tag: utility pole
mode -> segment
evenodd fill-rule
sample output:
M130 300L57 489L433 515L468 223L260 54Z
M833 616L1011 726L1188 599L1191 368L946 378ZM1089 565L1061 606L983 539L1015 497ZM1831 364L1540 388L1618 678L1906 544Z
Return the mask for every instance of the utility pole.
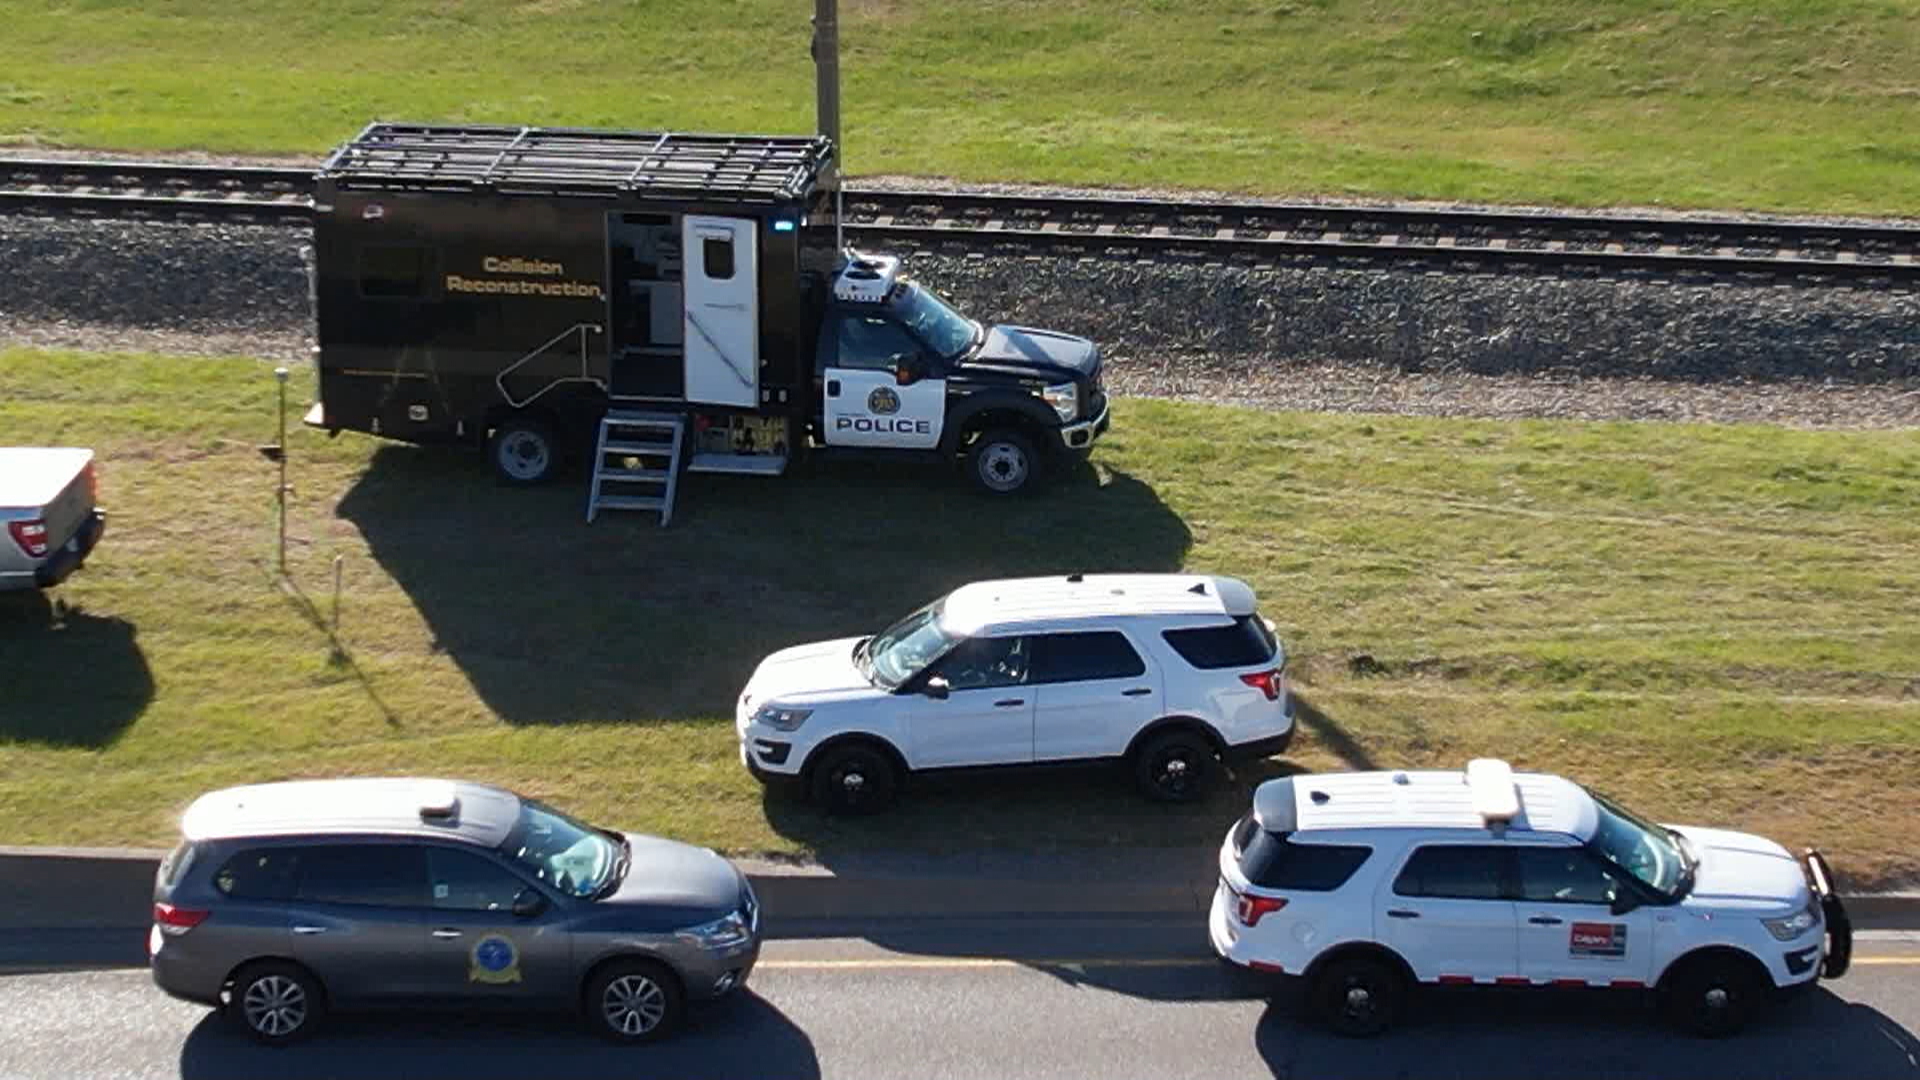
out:
M837 192L844 152L841 140L838 31L837 20L837 0L816 0L811 51L816 67L816 94L818 131L832 140L834 159L827 176L823 178L823 185Z

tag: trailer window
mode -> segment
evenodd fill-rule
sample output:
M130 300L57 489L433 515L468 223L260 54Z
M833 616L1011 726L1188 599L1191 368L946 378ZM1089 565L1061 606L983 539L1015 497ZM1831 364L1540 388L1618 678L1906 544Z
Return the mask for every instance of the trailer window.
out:
M732 238L712 237L703 237L702 259L705 275L711 280L729 280L735 276L734 247Z
M360 290L362 295L369 298L411 299L421 297L426 291L432 253L425 247L380 245L361 248L360 256Z

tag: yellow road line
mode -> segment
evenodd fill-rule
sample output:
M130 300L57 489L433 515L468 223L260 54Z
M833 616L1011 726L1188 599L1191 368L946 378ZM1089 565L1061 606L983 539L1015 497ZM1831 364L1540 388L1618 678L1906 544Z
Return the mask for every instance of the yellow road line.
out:
M1042 958L1022 960L976 957L931 958L926 957L895 957L891 958L820 960L762 960L755 970L862 970L917 969L1070 968L1074 967L1129 968L1193 968L1218 966L1216 961L1196 959L1158 958Z
M1220 966L1216 960L1173 958L1039 958L1022 960L980 957L886 957L861 959L761 960L755 970L831 971L836 970L967 970L1033 968L1210 968ZM1856 966L1920 966L1920 955L1854 957L1851 963Z

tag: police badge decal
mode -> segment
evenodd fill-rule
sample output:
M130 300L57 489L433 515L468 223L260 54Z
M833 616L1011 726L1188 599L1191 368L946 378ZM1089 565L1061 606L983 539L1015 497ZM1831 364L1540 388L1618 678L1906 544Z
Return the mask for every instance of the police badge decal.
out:
M519 969L517 949L509 938L496 933L482 936L470 953L469 981L492 984L504 984L522 981Z

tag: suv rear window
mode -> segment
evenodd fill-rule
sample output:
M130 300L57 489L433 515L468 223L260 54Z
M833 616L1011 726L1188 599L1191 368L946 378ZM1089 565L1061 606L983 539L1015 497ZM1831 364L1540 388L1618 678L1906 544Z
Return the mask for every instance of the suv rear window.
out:
M1270 662L1277 653L1277 641L1257 614L1237 617L1231 625L1163 630L1162 637L1189 665L1202 670L1258 666Z
M233 898L247 900L284 900L292 897L298 868L297 850L292 848L280 847L240 851L228 860L214 875L213 883L220 892Z
M1287 834L1265 831L1249 814L1236 829L1234 842L1239 851L1239 869L1251 884L1266 888L1323 892L1335 890L1344 885L1371 855L1373 849L1367 846L1294 843Z
M167 855L158 868L158 878L161 887L170 888L175 885L186 868L193 860L196 850L192 841L182 841Z

